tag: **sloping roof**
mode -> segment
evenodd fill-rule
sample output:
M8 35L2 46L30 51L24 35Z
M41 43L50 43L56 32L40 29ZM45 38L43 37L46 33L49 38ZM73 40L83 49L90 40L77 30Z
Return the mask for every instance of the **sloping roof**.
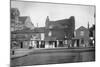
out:
M28 16L21 16L19 17L19 21L22 25L26 25L23 27L31 28L29 29L34 29L34 25L31 21L30 17ZM26 22L26 21L28 18L29 20Z
M75 30L89 30L83 26L82 26L77 29Z
M73 22L71 23L75 22L75 20L74 16L69 17L71 18L65 19L67 18L63 19L62 19L54 21L49 21L49 24L61 24L66 25L64 24L69 24L70 21L70 24L72 20Z
M21 16L20 18L19 16L19 21L23 22L21 23L24 24L25 22L25 20L29 17L25 16Z

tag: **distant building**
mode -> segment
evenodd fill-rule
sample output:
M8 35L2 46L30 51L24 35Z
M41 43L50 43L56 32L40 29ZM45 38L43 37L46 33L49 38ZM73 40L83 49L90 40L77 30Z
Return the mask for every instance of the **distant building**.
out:
M86 28L82 26L80 27L79 28L75 30L75 37L73 38L75 41L74 47L86 47L87 46L88 48L89 44L89 30Z
M89 36L91 40L90 44L91 42L92 45L90 46L95 46L95 25L93 23L92 27L89 28L89 33L90 31Z
M45 48L45 39L44 41L45 37L45 29L46 31L45 27L37 27L35 28L34 29L34 30L36 34L37 39L34 40L36 45L36 48Z

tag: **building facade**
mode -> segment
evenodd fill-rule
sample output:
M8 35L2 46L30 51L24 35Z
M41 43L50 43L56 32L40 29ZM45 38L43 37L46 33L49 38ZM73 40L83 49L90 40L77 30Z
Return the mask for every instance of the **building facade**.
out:
M11 8L11 28L10 26L11 30L11 48L25 48L29 47L30 43L30 40L32 36L32 34L26 33L25 32L25 31L29 31L33 29L34 29L34 25L33 25L29 16L20 16L20 13L18 9L16 8Z
M75 39L74 47L88 47L89 45L89 29L86 28L82 26L80 27L79 28L75 30L75 34L74 41Z
M49 17L47 15L46 24L45 22L46 25L45 38L46 41L49 41L50 44L57 44L53 47L63 47L70 44L71 42L72 37L73 39L74 34L75 24L75 20L74 16L72 16L68 19L63 19L55 21L50 21ZM68 42L64 43L65 39L67 41ZM67 45L64 45L65 44Z
M16 45L17 43L19 44L18 48L27 48L31 46L31 47L38 48L50 48L63 47L67 47L72 46L72 39L74 36L75 24L75 20L74 16L71 16L71 17L67 19L63 19L54 21L51 21L48 16L47 16L45 24L45 27L34 27L34 26L31 21L30 17L26 16L20 16L20 13L18 9L16 8L12 8L11 11L11 33L12 31L11 36L12 34L11 39L11 45L12 43Z

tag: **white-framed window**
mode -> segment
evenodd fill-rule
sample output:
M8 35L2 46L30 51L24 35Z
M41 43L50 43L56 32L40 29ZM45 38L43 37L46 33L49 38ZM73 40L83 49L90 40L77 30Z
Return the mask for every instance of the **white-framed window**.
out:
M45 36L44 33L41 33L41 40L44 40Z
M52 36L52 31L49 31L48 36Z
M76 36L76 31L74 31L74 36Z
M84 36L84 31L80 31L80 35L83 36Z

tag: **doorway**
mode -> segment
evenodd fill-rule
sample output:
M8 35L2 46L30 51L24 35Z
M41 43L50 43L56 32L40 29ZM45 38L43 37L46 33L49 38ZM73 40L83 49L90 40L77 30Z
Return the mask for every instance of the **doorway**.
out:
M77 40L77 47L79 47L79 40Z
M23 47L23 42L20 42L21 46L22 49Z

